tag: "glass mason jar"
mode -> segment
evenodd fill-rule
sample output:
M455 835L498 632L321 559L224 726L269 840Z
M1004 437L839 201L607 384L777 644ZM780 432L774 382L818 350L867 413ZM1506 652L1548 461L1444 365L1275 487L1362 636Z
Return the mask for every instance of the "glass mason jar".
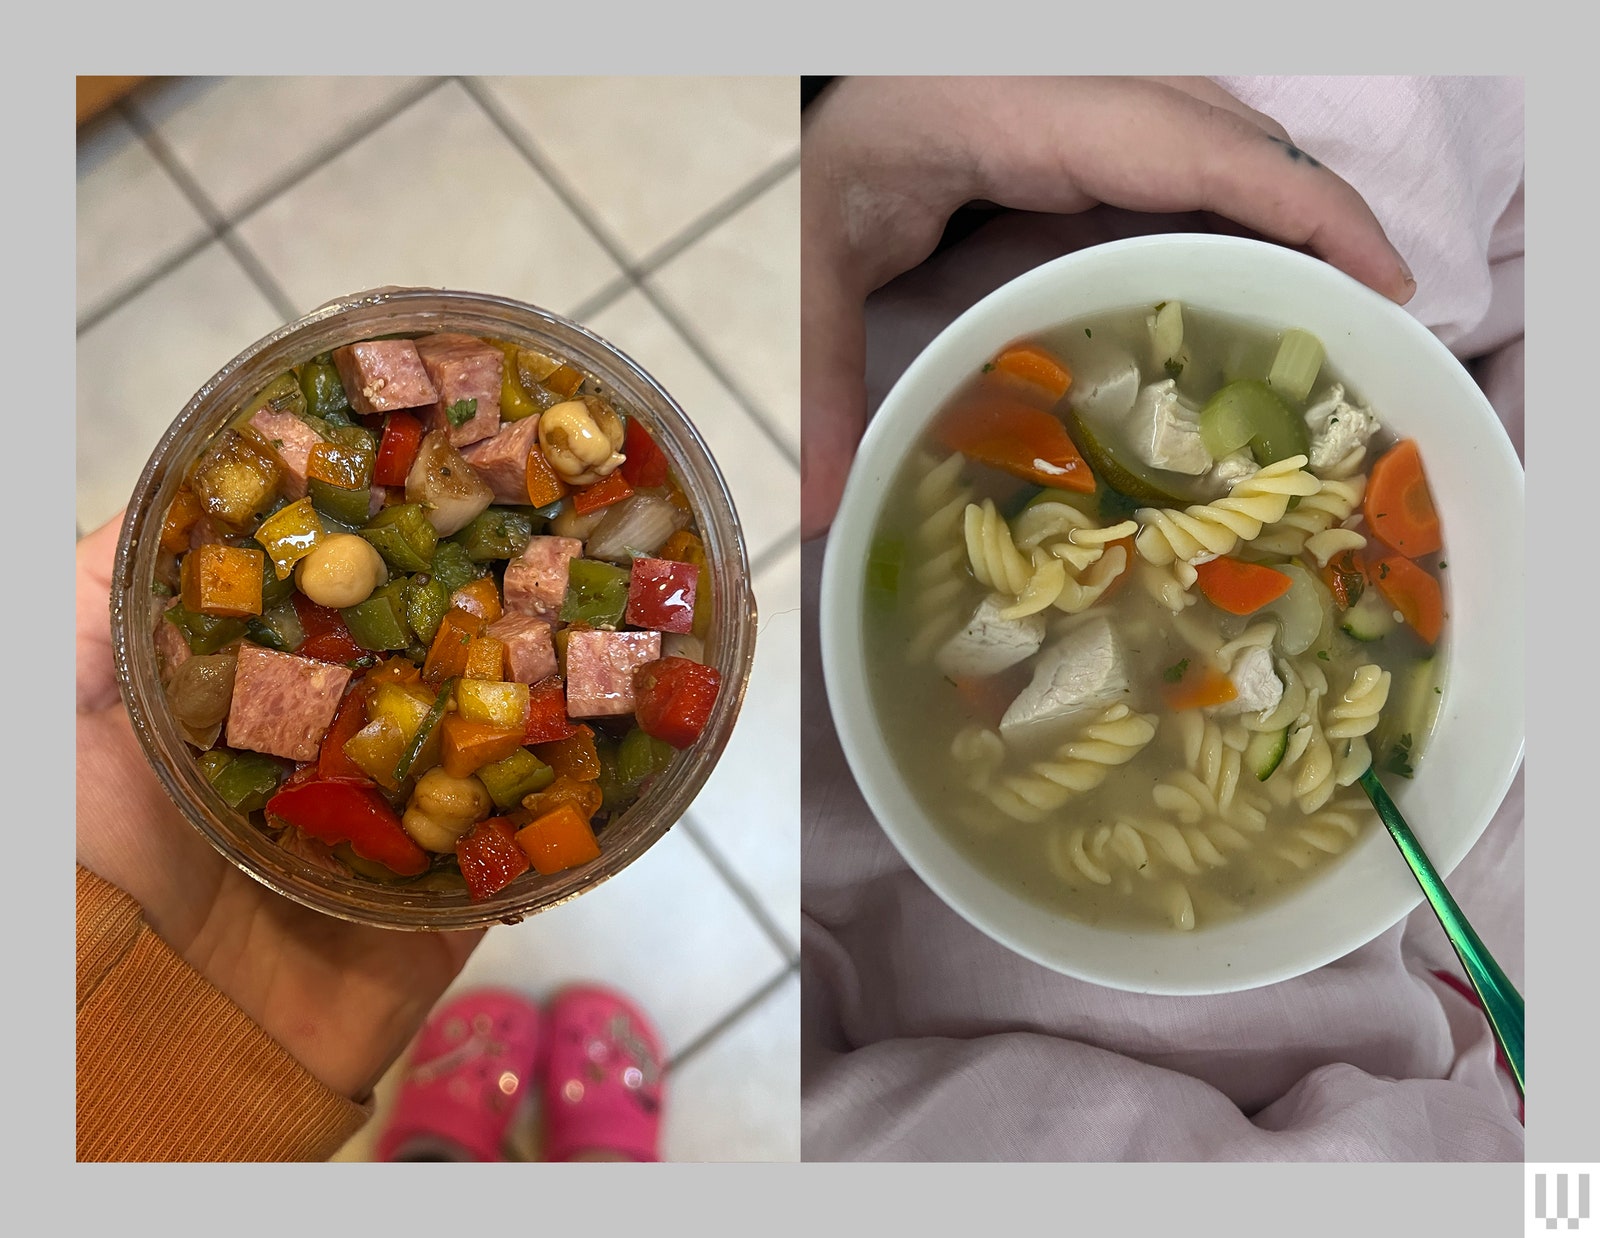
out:
M111 595L113 651L122 693L145 756L183 816L231 863L272 890L307 906L343 919L395 929L426 930L461 929L498 922L513 923L592 889L632 864L679 819L706 780L729 740L752 666L757 622L745 545L726 484L689 416L653 378L623 353L588 329L545 310L496 295L425 288L382 288L340 298L269 334L227 363L195 394L157 445L134 488L119 539ZM153 636L168 601L153 590L163 518L185 478L208 444L273 379L298 363L347 343L383 335L458 332L510 341L563 359L605 388L623 413L640 418L667 456L696 516L708 561L714 610L705 645L705 661L721 673L721 689L704 731L635 802L600 831L601 857L587 864L546 877L530 871L488 899L474 902L467 893L336 875L289 853L211 790L167 705Z

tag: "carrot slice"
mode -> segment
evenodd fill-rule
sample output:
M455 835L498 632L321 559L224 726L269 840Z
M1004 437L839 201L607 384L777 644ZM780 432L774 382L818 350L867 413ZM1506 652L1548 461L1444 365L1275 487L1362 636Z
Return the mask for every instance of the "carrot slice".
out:
M1224 556L1195 566L1197 587L1213 604L1233 615L1249 615L1285 594L1291 586L1291 580L1286 574L1263 564L1248 563L1234 558Z
M1009 347L998 355L992 363L993 371L1037 388L1052 406L1065 395L1072 382L1071 371L1049 352L1035 344L1025 343Z
M1177 681L1164 687L1163 694L1170 708L1177 711L1220 705L1237 697L1237 690L1229 677L1209 664L1195 665L1190 661L1180 672Z
M1402 555L1393 555L1380 560L1370 568L1369 578L1421 638L1430 645L1437 641L1441 633L1444 617L1442 590L1436 578L1429 572Z
M988 393L956 405L942 420L936 434L947 449L1045 487L1092 493L1097 486L1093 474L1059 418L1007 396Z
M1440 523L1424 473L1416 441L1407 439L1398 443L1377 460L1372 467L1364 498L1363 510L1370 528L1379 539L1392 549L1409 558L1416 558L1438 551L1442 545Z

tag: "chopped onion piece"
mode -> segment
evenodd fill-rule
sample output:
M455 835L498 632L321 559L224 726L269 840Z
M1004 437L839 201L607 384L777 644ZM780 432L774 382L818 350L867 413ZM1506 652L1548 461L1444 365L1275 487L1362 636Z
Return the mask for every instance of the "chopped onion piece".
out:
M585 549L586 557L614 562L625 562L655 554L673 533L690 522L689 514L664 498L647 494L636 494L608 509L607 515L593 531Z
M406 501L424 504L430 524L441 538L461 530L493 502L493 491L451 443L447 431L435 430L425 435L405 484Z

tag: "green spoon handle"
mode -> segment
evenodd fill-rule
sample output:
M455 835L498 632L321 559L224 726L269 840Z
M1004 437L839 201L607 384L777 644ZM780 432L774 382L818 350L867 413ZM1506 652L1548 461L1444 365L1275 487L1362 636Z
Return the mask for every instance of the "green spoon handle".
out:
M1370 767L1359 781L1412 870L1467 974L1513 1075L1519 1094L1524 1093L1524 1000L1471 927L1423 849Z

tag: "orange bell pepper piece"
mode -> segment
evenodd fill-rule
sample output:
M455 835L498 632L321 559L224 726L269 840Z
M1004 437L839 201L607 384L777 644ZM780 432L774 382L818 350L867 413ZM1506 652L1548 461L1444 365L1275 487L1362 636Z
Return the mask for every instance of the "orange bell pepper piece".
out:
M535 755L556 771L557 776L567 776L576 781L594 781L599 778L600 764L593 731L589 726L580 724L576 728L576 734L568 738L533 746Z
M596 859L602 853L589 822L570 804L565 804L534 820L515 834L516 841L536 871L543 875L550 875Z
M484 766L507 757L523 746L521 730L508 730L489 723L477 722L464 718L458 713L448 713L442 720L441 764L447 774L460 779L468 776Z

